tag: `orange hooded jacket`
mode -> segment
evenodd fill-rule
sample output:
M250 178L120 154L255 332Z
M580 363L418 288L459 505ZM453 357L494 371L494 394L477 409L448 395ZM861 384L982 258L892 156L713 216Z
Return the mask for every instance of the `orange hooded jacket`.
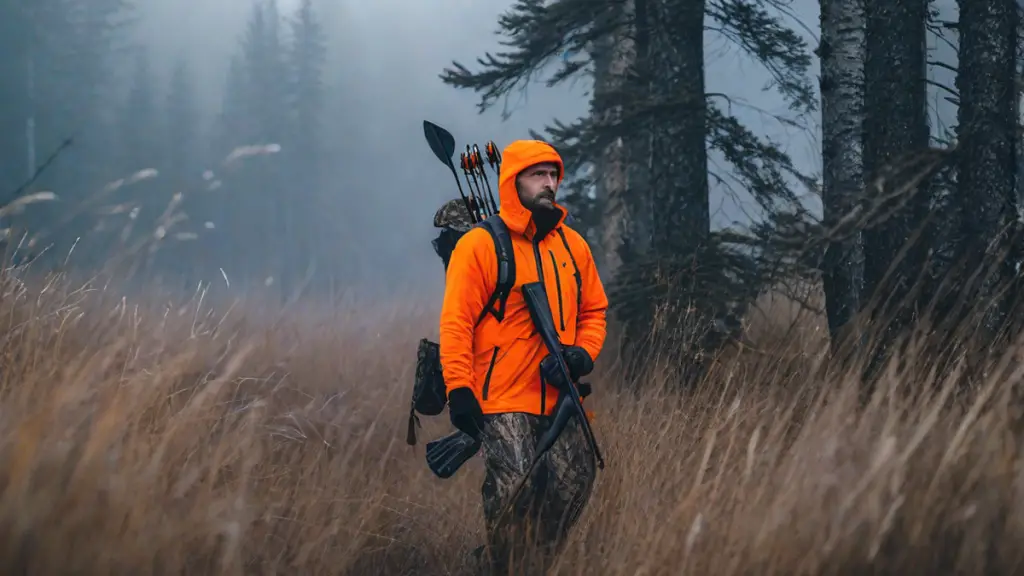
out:
M561 205L562 214L554 229L541 238L535 238L536 228L530 211L520 202L515 185L516 175L529 166L544 162L555 162L559 168L559 184L564 176L563 162L557 152L545 142L521 139L510 144L503 152L499 178L500 216L508 227L512 241L516 273L515 284L508 298L503 321L499 322L489 313L474 327L498 281L497 258L492 238L486 230L473 228L459 240L451 256L446 275L446 285L440 320L440 360L447 391L462 387L471 389L485 414L516 412L551 415L558 395L557 389L541 380L539 365L547 351L531 320L520 288L524 284L538 281L541 273L560 342L564 345L581 346L596 361L605 340L607 298L588 245L580 234L563 223L567 212ZM577 267L580 275L579 290L575 276Z

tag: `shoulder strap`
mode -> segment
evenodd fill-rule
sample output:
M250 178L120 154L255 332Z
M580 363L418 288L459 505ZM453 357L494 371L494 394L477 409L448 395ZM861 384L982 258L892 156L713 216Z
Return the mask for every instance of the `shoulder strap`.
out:
M515 282L515 261L510 233L504 221L498 215L494 215L476 225L486 229L492 237L496 251L498 270L498 275L495 288L476 321L477 326L487 314L491 313L500 323L503 319L507 300Z

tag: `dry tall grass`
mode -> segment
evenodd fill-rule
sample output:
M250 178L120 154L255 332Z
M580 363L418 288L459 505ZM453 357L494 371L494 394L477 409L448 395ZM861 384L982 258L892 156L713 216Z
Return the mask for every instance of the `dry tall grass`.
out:
M211 312L194 301L180 307L129 302L98 288L71 288L60 278L30 288L8 276L0 302L5 325L0 394L0 564L6 574L468 574L470 551L482 542L479 458L446 482L430 476L423 459L423 441L413 449L403 443L416 339L435 334L436 313L395 314L393 324L359 334L341 312L271 325L245 319L243 306ZM812 324L781 337L785 317L757 320L753 345L714 365L706 383L694 392L677 391L668 372L645 377L643 392L632 392L619 385L620 377L605 370L594 378L595 431L608 459L593 498L555 572L562 574L890 574L1013 573L1021 565L1022 462L1010 396L1023 374L1016 365L1001 365L966 406L942 405L949 387L930 376L931 358L909 358L904 373L889 372L870 406L858 408L855 379L818 370L824 334ZM425 419L424 440L450 430L445 417Z

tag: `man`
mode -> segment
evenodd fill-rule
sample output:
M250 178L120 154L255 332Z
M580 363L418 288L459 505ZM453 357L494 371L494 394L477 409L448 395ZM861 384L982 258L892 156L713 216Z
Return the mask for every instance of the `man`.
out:
M489 555L494 573L541 573L558 551L589 498L595 472L594 459L578 422L574 419L548 453L508 518L498 519L516 481L527 473L538 438L548 425L563 383L555 371L546 349L530 318L520 286L540 280L544 283L556 329L574 382L591 371L605 341L607 298L590 249L583 237L564 223L568 211L556 202L556 193L565 173L562 159L551 145L531 139L512 142L504 151L499 177L500 215L512 238L516 279L504 310L489 313L485 308L498 280L497 259L494 242L486 230L474 227L458 241L449 261L440 324L440 357L452 421L456 427L481 441L486 471L482 491ZM528 547L540 550L541 567L522 565Z

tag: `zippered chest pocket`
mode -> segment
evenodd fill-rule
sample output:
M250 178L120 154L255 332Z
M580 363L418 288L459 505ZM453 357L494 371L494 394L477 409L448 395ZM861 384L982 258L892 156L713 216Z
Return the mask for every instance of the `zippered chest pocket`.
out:
M563 261L563 269L571 271L570 291L572 294L572 314L574 318L578 311L581 304L582 296L582 278L579 266L563 230L560 227L557 231L558 235L569 261L568 268Z
M569 295L563 293L564 289L562 276L564 275L560 269L566 264L557 259L553 250L549 249L547 250L553 272L553 277L557 302L557 312L553 306L554 318L556 325L561 332L565 332L566 328L566 317L570 315L567 309L570 303L567 302Z

